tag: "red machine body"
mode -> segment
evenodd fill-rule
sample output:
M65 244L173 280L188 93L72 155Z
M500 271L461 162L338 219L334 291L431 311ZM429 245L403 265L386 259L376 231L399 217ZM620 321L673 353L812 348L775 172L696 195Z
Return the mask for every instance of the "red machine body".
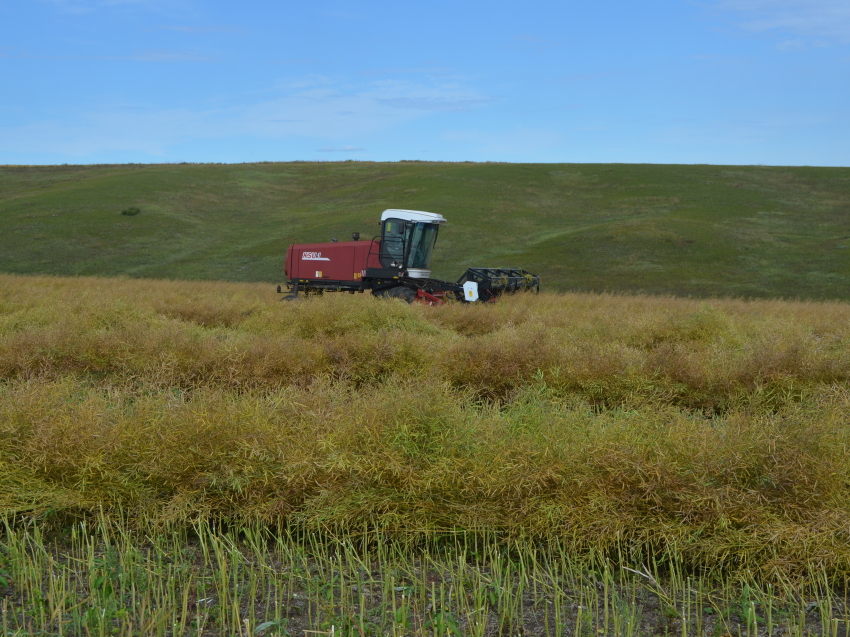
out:
M344 282L359 285L367 268L382 268L379 258L380 240L358 241L290 245L287 253L285 267L286 278L291 281L332 282Z
M439 227L447 222L442 215L423 211L388 209L381 214L381 236L368 241L359 241L360 232L352 233L354 241L290 245L285 262L286 285L290 293L284 299L296 299L300 291L307 295L332 291L352 293L370 291L373 295L421 302L429 305L440 304L451 298L465 302L490 301L502 293L534 288L539 289L539 277L521 270L500 268L471 268L455 283L431 279L430 259Z

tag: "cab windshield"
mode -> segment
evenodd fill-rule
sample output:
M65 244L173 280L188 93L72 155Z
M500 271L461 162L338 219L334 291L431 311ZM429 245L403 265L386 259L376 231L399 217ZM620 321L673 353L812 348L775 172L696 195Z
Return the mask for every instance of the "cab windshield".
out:
M431 255L436 239L438 227L436 224L419 222L409 224L410 247L407 258L407 268L426 269L430 269L430 261Z

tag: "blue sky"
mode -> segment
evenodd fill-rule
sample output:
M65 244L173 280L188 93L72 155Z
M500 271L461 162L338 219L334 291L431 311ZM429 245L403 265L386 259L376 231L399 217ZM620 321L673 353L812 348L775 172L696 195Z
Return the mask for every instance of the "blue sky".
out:
M850 0L553 1L299 2L164 0L0 0L0 164L151 162L221 162L354 159L543 162L618 162L824 165L850 166Z

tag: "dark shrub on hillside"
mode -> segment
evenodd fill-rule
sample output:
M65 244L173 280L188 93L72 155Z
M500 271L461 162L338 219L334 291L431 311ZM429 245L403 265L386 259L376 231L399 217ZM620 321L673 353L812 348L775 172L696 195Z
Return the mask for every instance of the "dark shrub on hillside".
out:
M129 207L123 210L122 210L121 214L127 216L133 216L137 215L142 211L137 207Z

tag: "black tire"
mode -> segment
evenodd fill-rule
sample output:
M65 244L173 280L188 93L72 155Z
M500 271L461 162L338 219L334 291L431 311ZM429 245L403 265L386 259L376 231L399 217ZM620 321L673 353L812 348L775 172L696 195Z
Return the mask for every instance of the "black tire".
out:
M373 293L377 296L384 298L395 298L403 300L408 303L413 303L417 296L417 292L411 288L404 286L397 286L390 288L381 290Z
M286 301L296 301L301 299L302 298L294 294L290 294L283 296L280 300L281 302Z
M398 294L397 297L405 301L409 304L412 304L415 300L417 296L417 292L411 288L403 287Z

